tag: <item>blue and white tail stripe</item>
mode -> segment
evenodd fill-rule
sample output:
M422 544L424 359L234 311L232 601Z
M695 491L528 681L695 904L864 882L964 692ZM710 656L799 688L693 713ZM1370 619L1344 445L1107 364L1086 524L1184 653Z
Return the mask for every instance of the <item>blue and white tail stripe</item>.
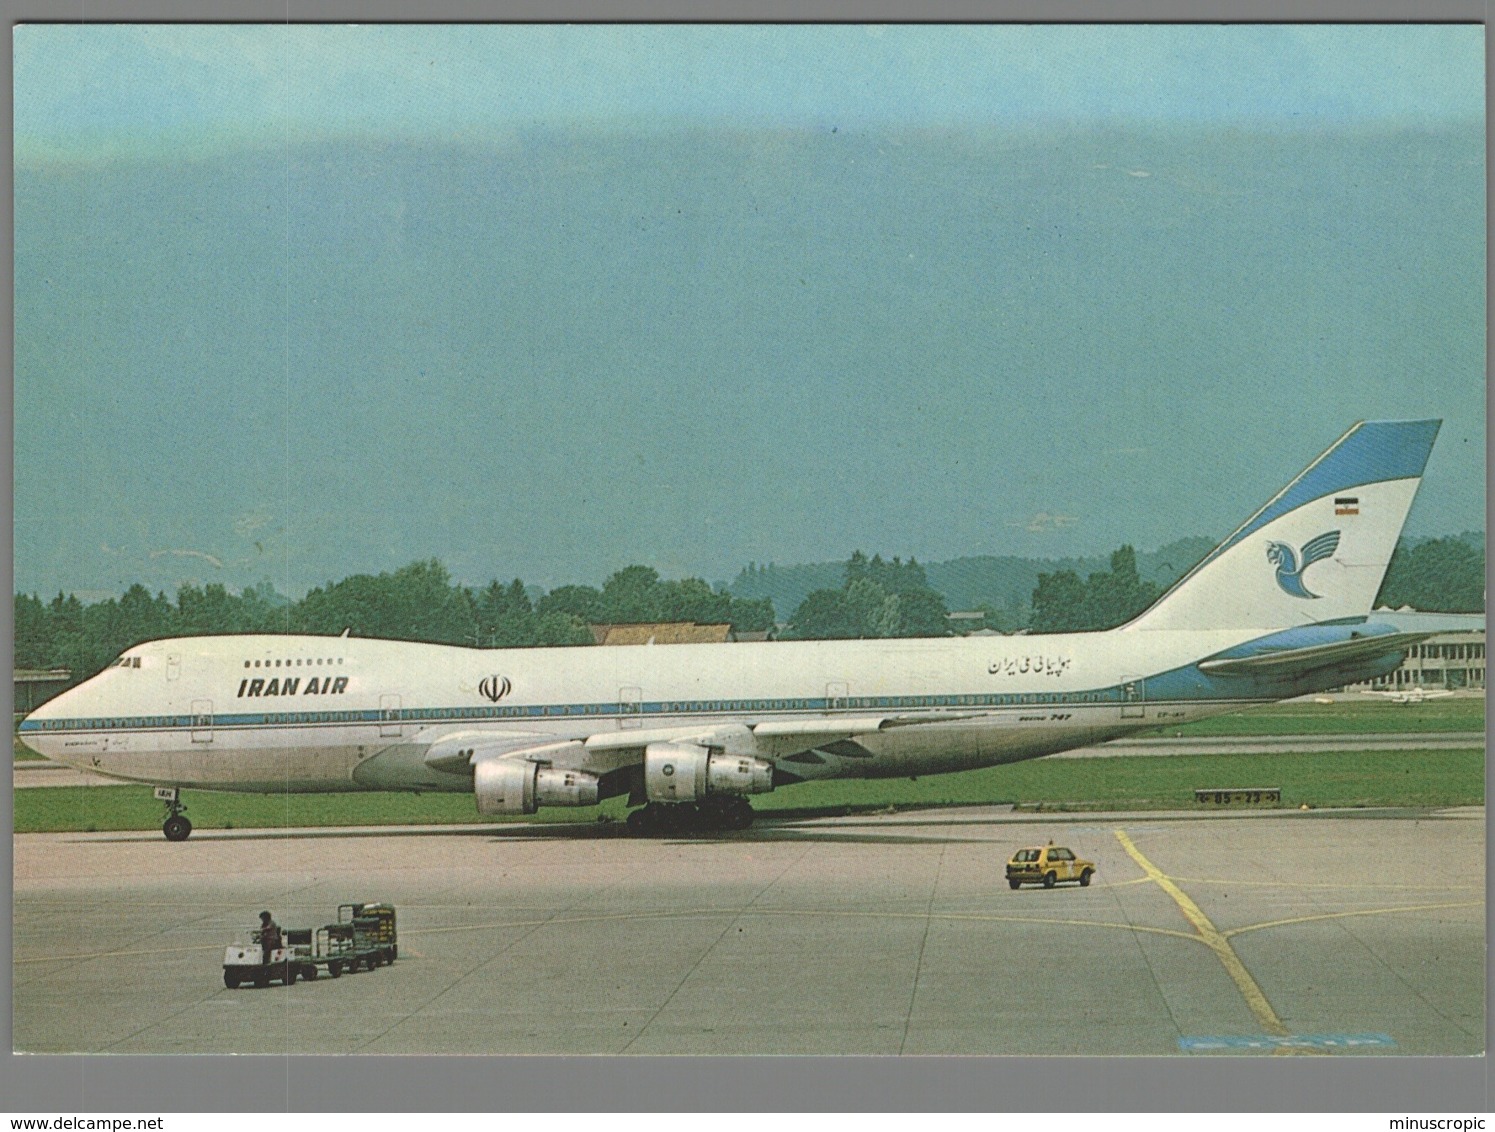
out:
M1369 614L1441 424L1438 420L1360 422L1352 428L1197 565L1127 629L1276 629ZM1355 506L1350 509L1335 499L1353 492Z

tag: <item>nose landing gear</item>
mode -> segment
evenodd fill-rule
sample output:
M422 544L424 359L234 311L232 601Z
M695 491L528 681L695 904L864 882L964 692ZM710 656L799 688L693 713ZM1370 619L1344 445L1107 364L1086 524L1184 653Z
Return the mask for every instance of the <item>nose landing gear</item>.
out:
M193 828L191 822L183 814L186 808L180 799L180 790L175 787L156 787L154 796L166 804L167 815L162 828L167 841L178 842L185 841L189 836Z

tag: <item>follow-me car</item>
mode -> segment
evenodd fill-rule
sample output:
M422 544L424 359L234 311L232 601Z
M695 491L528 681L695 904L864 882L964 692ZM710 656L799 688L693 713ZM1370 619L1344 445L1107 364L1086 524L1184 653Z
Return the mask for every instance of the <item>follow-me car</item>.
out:
M1006 865L1006 875L1010 888L1017 889L1024 883L1035 883L1051 889L1059 882L1075 881L1082 887L1088 886L1095 871L1094 862L1079 857L1068 847L1055 846L1051 843L1045 846L1031 847L1018 850Z
M30 714L19 731L27 746L73 766L166 788L168 838L188 836L178 788L248 791L471 791L483 814L529 814L541 806L583 806L620 794L641 807L628 820L633 828L740 827L752 819L748 796L816 778L928 775L1016 761L1387 674L1398 667L1404 647L1428 633L1403 633L1369 614L1441 422L1358 423L1142 614L1110 631L1037 636L489 650L344 637L249 635L160 640L130 648L110 667Z

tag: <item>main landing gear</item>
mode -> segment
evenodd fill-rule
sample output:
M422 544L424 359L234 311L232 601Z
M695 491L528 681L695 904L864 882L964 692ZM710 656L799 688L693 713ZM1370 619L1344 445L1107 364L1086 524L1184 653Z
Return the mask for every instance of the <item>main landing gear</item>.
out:
M629 814L627 824L629 831L637 836L669 835L746 829L753 822L754 812L746 798L733 795L711 795L699 803L669 803L651 802Z
M162 828L167 841L177 842L186 841L192 830L192 823L183 814L186 808L180 799L180 790L175 787L156 787L154 796L166 804L167 815Z

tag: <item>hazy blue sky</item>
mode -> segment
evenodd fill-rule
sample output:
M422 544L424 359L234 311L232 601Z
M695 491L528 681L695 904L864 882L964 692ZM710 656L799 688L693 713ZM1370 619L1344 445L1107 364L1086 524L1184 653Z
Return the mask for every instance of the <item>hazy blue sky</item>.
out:
M16 586L112 594L131 583L272 582L285 592L434 555L465 581L596 582L630 561L725 580L747 562L841 559L854 547L931 559L978 553L1073 554L1227 532L1356 419L1437 415L1447 420L1410 528L1433 534L1484 526L1484 69L1482 28L1471 26L996 27L72 26L15 30L16 281Z

